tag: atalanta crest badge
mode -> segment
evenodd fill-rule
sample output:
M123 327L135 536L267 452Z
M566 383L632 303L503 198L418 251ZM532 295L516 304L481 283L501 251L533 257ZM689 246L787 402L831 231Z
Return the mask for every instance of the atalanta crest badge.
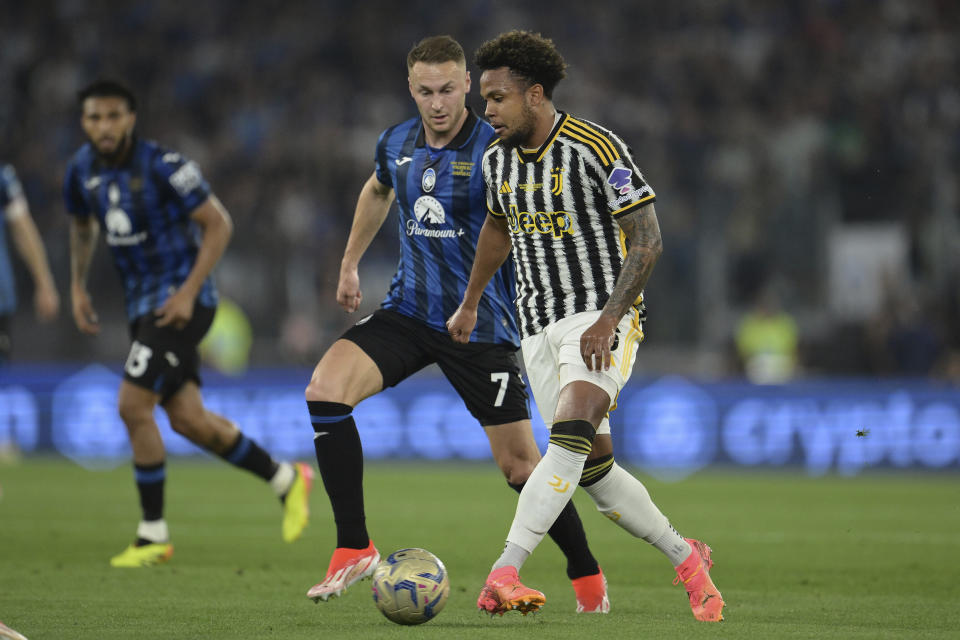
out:
M422 176L422 189L424 193L429 193L433 190L436 183L436 172L432 167L425 170Z

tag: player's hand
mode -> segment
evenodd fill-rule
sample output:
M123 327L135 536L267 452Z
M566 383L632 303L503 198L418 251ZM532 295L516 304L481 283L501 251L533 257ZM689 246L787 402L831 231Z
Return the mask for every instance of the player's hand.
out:
M74 320L77 327L82 333L89 335L97 335L100 329L98 317L93 307L91 299L87 291L82 289L72 289L72 311Z
M34 297L34 304L36 315L41 322L48 322L54 319L58 314L60 303L59 295L55 287L51 286L43 286L36 289Z
M357 310L362 300L362 293L360 289L358 272L355 268L350 270L341 270L336 297L338 303L346 312L351 313Z
M460 343L468 343L477 321L477 310L464 307L462 303L451 317L447 320L446 324L448 332L453 340Z
M195 298L187 292L182 289L178 289L165 301L163 305L154 312L157 317L155 325L161 327L171 325L178 330L184 328L192 317L194 308Z
M615 339L616 322L602 315L596 322L585 330L580 339L580 351L585 364L590 371L608 370L611 363L611 348Z

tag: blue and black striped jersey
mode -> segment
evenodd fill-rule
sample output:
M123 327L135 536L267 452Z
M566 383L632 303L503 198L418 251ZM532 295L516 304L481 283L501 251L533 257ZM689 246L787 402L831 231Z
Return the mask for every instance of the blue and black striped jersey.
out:
M415 118L389 128L381 134L376 150L376 178L395 190L401 239L399 266L382 306L418 320L439 331L446 331L446 321L458 307L469 279L480 230L486 217L485 187L481 167L484 151L495 137L494 130L471 111L458 135L442 149L434 149L426 145L421 118ZM470 339L475 342L520 344L513 302L513 265L507 260L486 288L479 304L477 325Z
M201 238L199 229L189 215L211 195L210 187L194 162L151 141L135 139L132 151L121 166L109 166L99 159L89 143L78 150L67 166L63 191L67 210L71 215L83 217L95 215L103 229L124 289L127 315L131 321L156 309L185 281L196 260ZM215 307L218 295L211 277L203 285L197 299L198 304Z
M9 254L10 248L7 239L6 209L10 203L22 193L21 187L14 169L11 165L0 165L0 315L9 315L14 312L16 305L16 298L12 265Z

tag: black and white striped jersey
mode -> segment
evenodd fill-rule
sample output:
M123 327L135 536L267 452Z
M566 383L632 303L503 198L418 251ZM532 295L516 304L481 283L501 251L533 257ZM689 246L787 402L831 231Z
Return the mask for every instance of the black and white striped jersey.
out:
M491 215L506 219L512 238L512 253L516 268L516 301L522 338L537 334L549 325L575 313L601 309L610 296L626 255L626 239L614 219L655 201L655 195L632 158L628 146L611 131L591 122L563 113L545 143L533 151L507 147L497 140L484 153L482 168L487 190L487 206ZM642 294L637 303L642 311Z

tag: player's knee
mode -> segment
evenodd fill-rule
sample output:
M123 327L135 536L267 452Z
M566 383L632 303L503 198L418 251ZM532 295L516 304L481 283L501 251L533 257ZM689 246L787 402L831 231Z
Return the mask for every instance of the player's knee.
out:
M204 412L199 411L191 412L178 409L171 409L167 408L167 414L172 430L181 435L193 441L196 439L197 435L203 432L203 423L205 419Z
M305 397L307 401L314 402L325 402L346 403L346 394L342 384L328 376L314 375L305 390Z
M499 461L500 468L509 485L521 485L526 482L536 465L536 461L520 458L509 458L511 459Z
M134 428L142 423L146 421L152 420L153 412L153 406L148 403L144 403L121 395L118 402L118 411L121 418L128 428Z

